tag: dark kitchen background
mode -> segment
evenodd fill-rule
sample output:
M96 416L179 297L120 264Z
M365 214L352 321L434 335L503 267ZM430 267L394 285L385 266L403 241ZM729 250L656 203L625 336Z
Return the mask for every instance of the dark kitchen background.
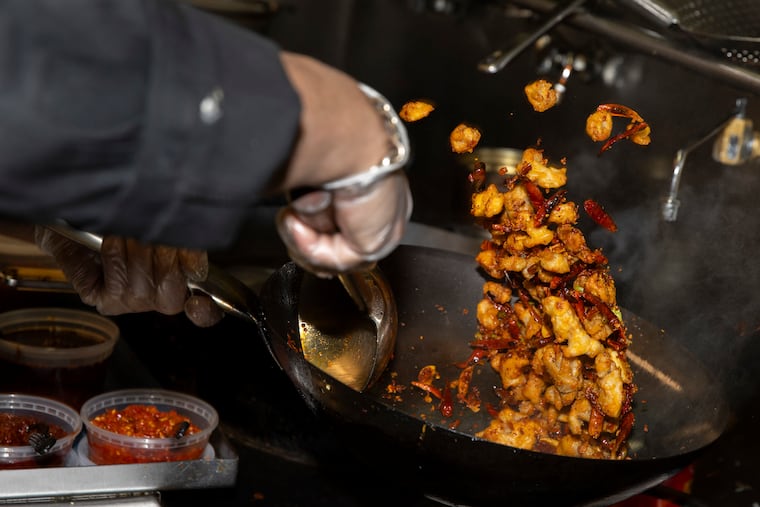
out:
M448 149L448 132L461 121L476 125L483 133L479 147L523 149L540 143L548 159L568 162L568 196L576 202L590 197L601 203L617 222L619 232L611 233L587 221L581 222L592 246L603 248L614 270L621 305L665 330L692 352L721 382L732 409L726 434L680 475L668 501L676 505L760 506L760 445L755 435L760 415L760 272L756 258L760 249L760 162L754 158L733 167L712 159L712 139L694 146L735 113L737 99L746 99L746 119L760 121L760 66L732 63L712 51L704 50L663 39L640 14L613 2L589 1L496 74L480 71L477 64L497 49L510 49L546 22L555 2L531 0L516 2L478 0L270 0L198 0L195 5L275 39L284 49L311 55L340 68L385 94L398 107L410 99L428 99L437 106L432 116L408 127L414 155L407 169L415 201L413 223L405 241L475 254L480 237L468 217L467 162ZM163 493L165 505L353 506L371 505L437 505L433 500L400 489L392 471L372 478L328 458L332 440L305 406L258 340L245 338L254 333L230 319L210 330L197 330L179 317L127 316L116 319L123 331L125 354L134 354L149 376L162 386L195 392L219 408L225 431L241 456L237 487L226 490ZM243 241L215 259L255 286L286 258L270 222L272 210L265 207ZM652 144L643 148L624 140L602 155L584 131L586 117L601 103L620 103L634 108L652 127ZM567 61L575 62L560 105L537 114L524 99L523 86L541 76L556 83ZM661 207L670 190L676 152L693 146L683 166L678 194L681 204L675 221L665 221ZM50 304L52 297L3 291L3 308ZM636 505L668 505L665 501L639 495ZM611 33L592 19L618 23ZM630 26L636 27L636 37L627 36ZM616 131L627 122L616 119Z

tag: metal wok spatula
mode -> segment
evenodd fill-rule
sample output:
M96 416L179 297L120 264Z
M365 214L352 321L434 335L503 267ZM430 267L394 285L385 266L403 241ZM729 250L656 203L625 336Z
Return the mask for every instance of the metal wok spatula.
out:
M395 301L388 282L378 267L351 275L350 279L358 285L364 308L360 310L347 296L345 291L333 280L322 279L306 273L298 304L301 348L306 359L315 366L353 389L360 392L371 386L380 377L393 355L398 323ZM206 294L227 313L254 323L261 330L266 325L258 297L249 287L219 267L210 264L208 276L203 282L188 282L188 289ZM100 236L59 223L46 226L51 230L94 251L100 251L102 240Z

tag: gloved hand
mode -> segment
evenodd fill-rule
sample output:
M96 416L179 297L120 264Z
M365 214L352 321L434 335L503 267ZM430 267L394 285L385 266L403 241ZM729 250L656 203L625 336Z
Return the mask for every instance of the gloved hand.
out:
M315 273L326 275L367 267L388 254L396 247L401 239L412 210L412 199L406 176L402 171L396 171L362 189L351 188L329 191L318 190L298 198L280 212L277 219L278 230L291 256L296 263Z
M109 315L153 311L173 315L183 311L192 322L201 327L208 327L218 322L223 316L222 310L209 298L203 295L192 295L187 286L188 281L203 281L208 273L208 261L206 252L201 251L142 244L135 240L109 236L104 238L100 252L95 252L44 227L35 227L35 241L42 250L53 257L84 303L93 306L103 315Z

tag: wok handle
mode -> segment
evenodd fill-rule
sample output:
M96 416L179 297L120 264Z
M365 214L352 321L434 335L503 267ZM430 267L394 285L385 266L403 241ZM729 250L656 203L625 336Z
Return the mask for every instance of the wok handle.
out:
M254 323L263 331L263 310L257 295L247 286L239 280L222 269L211 264L205 281L188 281L187 287L192 291L202 293L209 297L221 308L226 312ZM62 221L44 226L50 230L68 239L97 252L101 249L103 240L101 236L74 228Z

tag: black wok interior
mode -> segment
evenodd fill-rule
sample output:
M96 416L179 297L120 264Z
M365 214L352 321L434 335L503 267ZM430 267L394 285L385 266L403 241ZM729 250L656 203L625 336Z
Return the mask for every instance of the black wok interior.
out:
M392 378L399 384L408 384L426 364L436 364L444 380L459 374L454 364L467 358L470 352L468 343L475 330L474 307L480 296L483 279L471 256L422 247L402 246L380 265L394 287L399 313L397 352L385 375L369 390L360 394L338 383L308 363L286 343L288 338L297 336L297 310L300 282L305 274L290 263L272 276L260 293L268 321L267 338L279 362L314 411L331 418L348 442L349 452L372 465L390 467L424 485L432 496L476 506L507 498L536 502L603 503L641 491L663 480L720 436L727 422L727 410L720 387L701 364L661 330L628 313L630 331L634 334L633 363L636 382L640 387L635 412L638 420L631 439L631 460L621 461L573 459L520 450L474 439L472 435L488 423L487 411L476 414L463 407L447 420L413 388L402 393L400 401L393 401L385 391ZM485 366L476 378L486 401L491 386L499 379ZM589 474L599 475L605 479L589 487ZM454 419L460 420L456 429L449 429Z

